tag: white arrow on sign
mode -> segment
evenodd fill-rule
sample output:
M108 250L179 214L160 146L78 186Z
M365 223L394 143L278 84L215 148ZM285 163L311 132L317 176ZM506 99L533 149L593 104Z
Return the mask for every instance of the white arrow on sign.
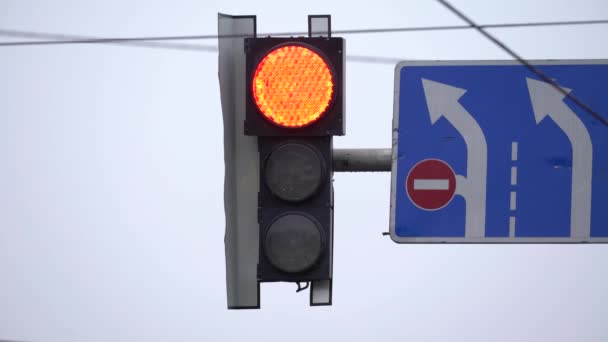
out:
M592 175L592 160L593 152L591 139L589 133L584 124L572 110L563 101L565 95L554 88L551 84L533 79L527 78L527 84L536 122L538 125L547 115L561 128L568 138L572 147L572 174L571 207L571 219L570 223L571 237L578 238L590 238L590 232ZM569 93L571 89L561 88Z
M487 168L487 145L485 137L479 125L466 109L458 102L467 90L422 78L422 82L431 121L433 125L441 116L445 117L462 136L467 147L467 176L456 175L456 193L462 196L466 202L465 225L465 237L485 237L486 196Z

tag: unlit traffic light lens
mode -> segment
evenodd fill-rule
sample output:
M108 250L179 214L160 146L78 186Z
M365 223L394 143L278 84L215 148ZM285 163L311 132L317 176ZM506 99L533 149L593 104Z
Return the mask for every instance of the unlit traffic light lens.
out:
M314 265L318 260L322 253L323 243L318 224L306 216L295 213L289 213L279 217L273 222L266 233L264 246L265 254L272 265L283 272L292 273L297 273L305 271Z
M302 201L317 193L326 171L325 163L314 149L306 144L298 143L288 143L279 146L269 155L265 163L264 170L264 180L269 189L274 195L283 200L293 202Z
M316 121L325 113L331 102L334 91L334 82L332 73L327 63L319 54L308 48L298 45L286 45L273 50L262 59L255 70L252 83L252 89L255 102L262 114L268 119L278 125L286 127L301 127L306 126Z

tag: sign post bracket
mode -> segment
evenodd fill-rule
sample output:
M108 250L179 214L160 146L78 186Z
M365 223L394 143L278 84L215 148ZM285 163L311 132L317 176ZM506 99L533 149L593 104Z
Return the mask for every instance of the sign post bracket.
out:
M362 149L333 149L333 172L391 172L392 160L392 150L389 148L366 148Z

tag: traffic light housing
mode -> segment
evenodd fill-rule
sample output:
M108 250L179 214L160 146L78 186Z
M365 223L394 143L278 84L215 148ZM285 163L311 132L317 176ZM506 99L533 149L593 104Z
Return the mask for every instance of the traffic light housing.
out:
M332 139L334 135L344 135L344 42L342 38L316 37L278 38L245 38L246 72L246 87L244 134L258 137L259 166L258 222L259 226L259 253L257 275L259 282L276 281L303 282L332 280L333 236Z
M344 135L345 131L343 86L344 68L344 40L340 38L315 37L279 38L245 38L247 86L245 135L286 137L305 136L327 136ZM318 108L315 119L309 121L301 120L302 124L291 124L285 120L273 120L272 115L284 112L287 117L299 117L306 112L313 112ZM300 95L289 98L289 91L293 92L302 91ZM296 84L296 88L289 88L290 82ZM267 95L266 104L260 97ZM329 97L326 90L331 89ZM326 86L329 80L332 86ZM308 108L312 106L320 105L316 108ZM327 106L321 106L326 102Z

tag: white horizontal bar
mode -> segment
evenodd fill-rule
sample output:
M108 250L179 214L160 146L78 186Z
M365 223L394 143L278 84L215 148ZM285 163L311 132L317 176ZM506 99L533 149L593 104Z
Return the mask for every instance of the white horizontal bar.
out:
M414 190L449 190L449 179L414 179L414 184L413 186Z

